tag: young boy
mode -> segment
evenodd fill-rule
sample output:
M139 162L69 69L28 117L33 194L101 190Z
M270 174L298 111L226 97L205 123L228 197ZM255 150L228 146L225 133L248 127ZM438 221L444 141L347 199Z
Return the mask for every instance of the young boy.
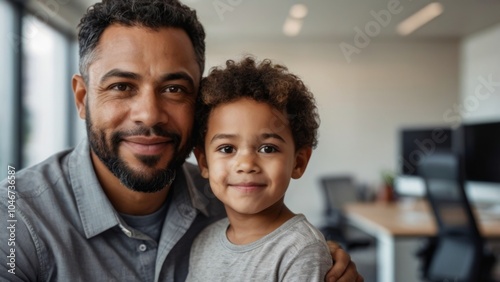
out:
M322 234L306 220L302 214L295 214L284 205L284 196L291 178L300 178L304 172L317 141L317 130L319 126L319 119L313 96L298 77L288 72L286 67L272 64L268 59L258 64L249 56L238 63L230 60L226 62L226 67L212 70L209 76L203 80L197 109L197 145L195 153L202 176L209 179L211 188L218 199L224 203L228 217L213 224L200 233L191 250L188 281L322 281L332 264L331 256Z

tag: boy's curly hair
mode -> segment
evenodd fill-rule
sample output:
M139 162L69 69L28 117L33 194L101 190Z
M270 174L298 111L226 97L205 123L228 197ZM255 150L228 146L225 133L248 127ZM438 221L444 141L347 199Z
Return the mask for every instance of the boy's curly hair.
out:
M313 95L299 77L289 72L286 66L272 63L268 58L257 64L254 58L247 56L239 62L231 60L226 60L226 68L212 68L209 75L202 80L196 108L195 131L196 145L203 149L209 115L213 109L220 105L232 102L241 98L248 98L268 104L279 111L285 113L294 139L296 149L308 146L315 148L317 144L317 130L319 126L319 117Z

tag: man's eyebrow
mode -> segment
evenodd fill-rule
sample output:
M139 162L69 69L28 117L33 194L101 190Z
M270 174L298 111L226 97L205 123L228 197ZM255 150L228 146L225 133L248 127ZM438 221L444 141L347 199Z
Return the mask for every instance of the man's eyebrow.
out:
M236 135L234 134L226 134L220 133L222 134L218 134L214 135L210 141L210 144L219 139L232 139L236 137Z
M260 135L263 140L270 139L277 139L283 142L284 143L286 143L285 139L280 136L279 134L273 133L264 133Z
M174 80L183 80L187 81L190 85L190 86L194 86L194 82L191 76L190 76L185 72L176 72L172 73L168 73L162 76L160 79L161 82L169 81Z
M102 84L103 83L107 80L113 77L116 77L125 78L137 80L140 79L140 75L139 75L135 73L122 70L118 69L113 69L108 72L100 79L100 83Z
M101 78L100 83L103 83L107 80L113 77L127 78L128 79L138 80L142 77L140 75L135 73L118 69L113 69L108 72ZM160 79L161 82L173 80L184 80L188 82L191 86L194 86L194 82L193 80L187 73L183 72L177 72L173 73L168 73L163 75Z

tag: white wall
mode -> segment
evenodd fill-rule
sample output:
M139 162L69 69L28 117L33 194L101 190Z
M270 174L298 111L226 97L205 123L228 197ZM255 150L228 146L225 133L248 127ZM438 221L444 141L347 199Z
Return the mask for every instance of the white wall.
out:
M500 24L467 37L461 42L460 50L461 68L461 81L460 102L461 116L464 123L476 123L494 121L500 121ZM500 203L499 184L490 184L468 183L467 188L474 201L483 201Z
M465 122L500 121L500 24L465 38L461 44L460 50L461 64L461 85L460 100L463 107L463 118ZM491 88L485 86L484 80L490 81Z
M256 44L249 42L236 42L222 46L209 41L207 45L207 68L224 63L227 58L240 58L242 54L250 53L256 55L258 59L269 58L276 62L283 63L294 73L298 74L310 88L316 97L322 122L321 124L319 146L315 151L305 176L301 179L293 182L287 193L286 202L293 211L304 213L313 224L321 224L322 218L323 200L318 183L319 176L331 173L337 174L346 173L352 174L361 182L377 187L380 183L380 172L384 169L397 170L397 129L403 126L414 125L446 125L444 113L458 103L459 80L458 61L458 42L452 41L424 42L372 42L358 54L353 55L349 64L338 47L340 42L313 42L305 44L297 44L292 41L285 43Z

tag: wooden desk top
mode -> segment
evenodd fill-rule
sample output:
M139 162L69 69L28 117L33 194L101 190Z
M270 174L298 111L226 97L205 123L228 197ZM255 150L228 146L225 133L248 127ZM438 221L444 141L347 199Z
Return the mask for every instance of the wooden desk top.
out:
M382 232L394 236L408 236L412 237L431 236L437 234L437 225L431 212L429 204L425 201L420 201L384 203L380 202L370 203L353 203L345 205L344 209L347 217L353 224L366 231ZM496 218L481 218L480 223L480 231L485 237L500 238L500 219Z

